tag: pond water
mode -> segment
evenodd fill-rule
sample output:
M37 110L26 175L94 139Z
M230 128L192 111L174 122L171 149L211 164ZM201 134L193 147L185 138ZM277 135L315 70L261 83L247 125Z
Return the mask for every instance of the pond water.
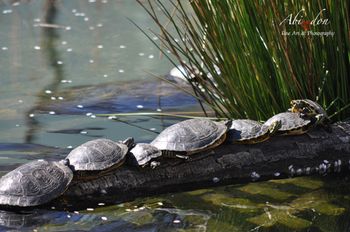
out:
M167 126L179 121L179 118L134 116L113 118L100 117L96 114L105 113L152 112L201 112L196 100L177 89L163 83L149 74L164 75L174 66L159 55L159 51L151 43L129 20L135 21L142 28L153 28L153 23L137 3L131 0L31 1L19 1L2 0L0 4L0 63L1 67L0 90L0 176L28 161L37 159L60 160L73 148L86 141L100 137L121 140L132 135L137 142L149 142ZM308 177L221 187L137 199L131 202L108 204L82 210L63 211L52 209L37 209L21 212L0 211L0 231L14 230L27 231L346 231L350 230L349 215L350 205L348 181L346 177L337 176L324 178Z

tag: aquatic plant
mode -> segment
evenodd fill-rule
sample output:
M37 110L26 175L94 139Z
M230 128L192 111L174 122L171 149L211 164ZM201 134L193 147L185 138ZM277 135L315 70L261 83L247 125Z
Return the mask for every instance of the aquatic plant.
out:
M182 209L190 208L195 211L210 212L211 214L206 227L208 231L297 231L311 229L323 231L342 231L347 224L340 222L339 217L345 218L347 214L346 210L349 203L348 199L344 199L344 192L340 193L340 189L348 193L349 187L341 180L334 180L334 177L327 178L303 177L274 180L265 182L258 182L241 185L224 186L213 189L204 189L172 195L164 196L163 202L174 207Z
M144 29L143 31L171 62L175 65L180 63L186 70L183 74L192 85L195 95L214 110L218 117L245 118L264 120L276 113L284 111L289 107L290 99L306 98L317 100L336 121L350 116L350 32L349 13L350 3L346 1L334 1L322 0L315 2L286 0L282 3L276 0L271 1L261 0L248 1L240 0L194 0L190 1L154 0L138 1L156 23L159 31L151 30L152 35ZM155 34L159 39L160 43L151 39Z

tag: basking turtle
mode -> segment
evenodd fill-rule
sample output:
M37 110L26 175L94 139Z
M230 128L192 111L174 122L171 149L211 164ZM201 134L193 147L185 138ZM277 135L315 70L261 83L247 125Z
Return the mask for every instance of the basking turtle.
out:
M317 121L317 119L310 119L302 118L299 113L288 112L284 112L273 116L264 123L264 125L269 126L273 125L276 121L280 121L281 122L281 126L276 133L278 135L299 135L305 133L315 125Z
M111 140L107 139L97 139L89 141L77 147L70 152L66 158L75 173L80 174L76 177L82 177L86 178L90 177L95 178L91 171L96 171L100 173L105 173L118 167L124 163L127 154L129 150L134 144L134 138L128 138L122 142L115 142Z
M270 125L265 125L259 122L253 120L245 119L240 119L231 121L231 126L228 131L226 140L229 142L238 143L252 144L262 142L268 139L272 135L278 131L281 127L281 121L277 120L273 121Z
M208 119L200 119L191 119L180 122L169 127L162 131L150 144L161 150L163 155L170 156L176 156L182 158L189 158L186 156L196 153L213 148L219 145L224 142L228 128L229 123L215 122Z
M34 206L44 204L61 195L66 189L72 180L73 176L73 172L64 161L56 162L50 162L42 160L30 162L19 167L3 176L0 180L0 205L16 206L25 207Z
M290 111L295 113L298 112L302 115L301 116L309 119L312 118L316 118L318 124L322 125L323 126L328 130L330 130L330 126L329 126L331 121L328 116L325 110L318 103L308 99L298 99L296 100L292 100L290 104L291 104L291 107Z
M162 153L159 149L154 146L150 144L144 143L137 143L130 151L128 155L128 162L130 165L144 167L148 165L148 164L153 168L157 167L160 163L156 161L151 161L151 160L159 157L163 154Z

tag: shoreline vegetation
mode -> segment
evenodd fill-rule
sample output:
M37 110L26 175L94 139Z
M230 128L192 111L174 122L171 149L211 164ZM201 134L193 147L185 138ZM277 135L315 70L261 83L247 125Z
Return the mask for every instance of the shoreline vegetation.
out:
M290 100L304 98L315 100L326 109L332 121L346 120L350 114L350 29L349 15L350 3L346 1L329 1L323 0L310 4L306 1L297 1L287 0L282 3L276 0L271 1L217 0L195 0L191 1L153 0L137 1L155 22L158 31L139 28L174 66L181 65L186 71L180 70L192 86L196 98L213 110L218 118L247 118L257 120L264 120L288 107ZM155 35L159 41L151 40Z

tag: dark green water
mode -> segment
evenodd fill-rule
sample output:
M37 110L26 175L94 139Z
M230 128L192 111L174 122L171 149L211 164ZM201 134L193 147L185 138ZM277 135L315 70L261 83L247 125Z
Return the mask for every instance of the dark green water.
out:
M162 130L180 119L153 117L124 117L117 120L94 116L100 113L200 111L196 101L189 96L162 84L145 71L161 75L168 73L172 66L165 58L161 59L157 50L141 32L129 22L128 17L144 28L152 27L152 23L141 8L132 0L71 1L67 0L57 1L55 7L47 1L28 1L18 2L3 0L0 4L0 176L23 163L37 159L57 160L62 158L73 148L86 141L99 137L120 140L132 135L139 142L150 141ZM348 181L345 177L308 177L222 187L136 199L131 202L98 205L84 210L61 211L54 209L40 209L18 213L0 211L0 231L187 231L348 231L350 203Z

